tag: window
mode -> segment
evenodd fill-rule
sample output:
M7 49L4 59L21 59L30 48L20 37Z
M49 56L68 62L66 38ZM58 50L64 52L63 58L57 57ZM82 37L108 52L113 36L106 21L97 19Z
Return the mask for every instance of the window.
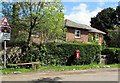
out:
M33 37L39 37L39 35L30 35Z
M95 34L95 38L98 42L99 40L99 34Z
M39 32L36 32L34 30L31 36L34 37L40 37Z
M80 38L80 30L75 30L75 38Z

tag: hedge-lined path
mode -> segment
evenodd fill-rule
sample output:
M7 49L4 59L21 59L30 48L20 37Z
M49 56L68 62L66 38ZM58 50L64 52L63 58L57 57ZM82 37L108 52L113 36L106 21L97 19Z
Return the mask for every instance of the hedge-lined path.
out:
M99 80L104 81L117 81L118 79L118 68L105 68L103 69L96 69L80 70L65 71L57 72L51 72L53 71L41 73L42 72L34 72L28 73L14 74L2 75L2 81L40 81L46 80L50 81L48 80L56 81L54 80L65 81L76 81L74 80L79 81L101 81Z

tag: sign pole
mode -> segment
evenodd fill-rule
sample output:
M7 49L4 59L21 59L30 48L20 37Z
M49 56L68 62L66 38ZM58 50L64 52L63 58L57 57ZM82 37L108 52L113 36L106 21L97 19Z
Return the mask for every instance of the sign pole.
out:
M10 26L8 22L8 19L6 18L5 17L2 21L1 26L2 24L0 31L1 29L1 31L3 34L2 39L4 42L4 67L6 67L7 63L7 56L6 49L7 51L6 46L7 40L10 40L10 36L11 30Z
M4 39L4 67L6 67L6 41Z

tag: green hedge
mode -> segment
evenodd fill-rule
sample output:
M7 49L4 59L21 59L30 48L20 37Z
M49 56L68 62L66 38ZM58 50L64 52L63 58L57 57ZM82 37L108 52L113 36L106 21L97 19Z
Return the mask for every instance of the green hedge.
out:
M86 64L90 64L94 62L97 63L99 62L101 50L101 46L96 44L88 44L72 43L47 43L43 45L42 45L35 47L37 46L32 46L28 48L24 49L22 50L24 50L23 54L24 54L23 56L19 57L19 62L18 60L14 63L16 63L20 62L18 63L33 62L40 61L41 65L73 65L80 64L78 65L82 64L80 65ZM75 50L80 50L80 54L81 58L77 59L75 57ZM8 63L14 64L12 62L8 61ZM15 57L14 59L16 59Z
M101 46L96 44L88 44L72 43L46 43L46 44L38 46L31 46L28 48L21 49L24 50L23 54L24 54L22 57L21 55L17 61L15 57L14 56L13 61L16 60L15 64L16 63L20 63L33 62L40 61L41 65L73 65L80 64L78 65L88 64L95 63L93 62L97 63L99 62L101 50ZM77 59L75 57L75 50L80 50L80 54L81 58ZM14 64L13 63L12 61L11 63L8 59L8 63Z
M88 44L72 43L58 43L60 44L54 43L48 43L44 46L47 48L47 54L46 54L47 56L45 57L52 56L52 59L50 59L49 58L49 62L51 60L52 63L52 60L53 58L55 63L57 66L58 64L60 65L64 65L79 64L89 64L94 62L98 63L99 61L101 50L101 46L96 44ZM75 50L80 50L80 54L81 58L76 60L75 57L74 52L75 54Z
M106 48L100 53L103 55L107 55L106 60L107 58L107 64L119 63L120 61L120 48Z

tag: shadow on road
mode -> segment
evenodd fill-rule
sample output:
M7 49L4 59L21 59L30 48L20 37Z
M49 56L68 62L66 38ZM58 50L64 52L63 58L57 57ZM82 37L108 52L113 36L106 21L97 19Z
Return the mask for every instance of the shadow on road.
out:
M60 77L56 77L54 78L44 78L36 80L33 80L34 83L62 83L59 81L57 81L62 79Z

